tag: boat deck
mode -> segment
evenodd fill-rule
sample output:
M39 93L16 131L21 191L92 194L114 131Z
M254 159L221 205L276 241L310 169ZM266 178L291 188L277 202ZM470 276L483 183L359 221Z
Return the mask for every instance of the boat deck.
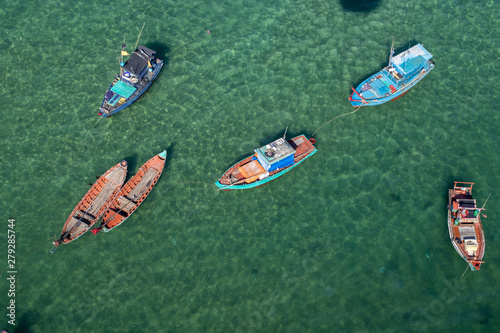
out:
M310 153L315 150L315 148L308 139L304 136L300 136L290 141L292 141L297 146L296 149L294 156L294 162L298 162L304 158Z
M456 250L468 263L476 269L479 269L482 258L484 254L485 244L484 236L481 223L480 216L475 213L477 209L476 200L472 198L471 194L465 191L449 189L448 216L448 225L451 241Z
M376 99L389 96L395 91L396 84L391 76L387 71L384 70L374 75L368 82L367 82L362 85L360 90L361 90L362 95L365 100ZM393 89L390 89L392 85Z
M102 189L94 199L92 200L91 205L92 207L86 212L92 215L99 216L103 213L103 209L108 202L113 193L121 184L121 180L123 177L123 170L120 168L116 168L107 175L106 178L108 180Z
M146 192L150 188L154 181L156 176L157 176L161 173L160 172L154 168L149 168L144 174L140 181L139 182L128 195L129 198L137 198L136 200L142 197Z
M219 183L223 185L240 184L245 184L254 182L259 180L259 176L264 175L265 171L260 164L258 165L262 171L254 174L247 179L244 174L244 173L239 170L250 163L259 163L258 161L254 159L254 154L248 157L235 164L225 172L223 176L219 179ZM295 164L306 158L316 149L303 134L288 141L295 151L293 156ZM270 177L290 167L291 166L277 169L268 173L266 177Z
M133 199L131 199L127 196L121 196L117 198L117 206L115 209L115 210L119 210L128 213L130 213L132 209L136 206L137 202Z
M149 168L136 186L132 190L131 192L125 195L120 195L117 199L117 205L113 208L117 211L122 211L130 214L140 203L142 201L141 199L144 195L150 188L155 179L160 173L159 171L153 168Z
M137 82L132 86L137 89L127 98L120 96L114 95L118 97L118 101L112 105L107 103L114 97L108 98L108 93L112 90L116 83L120 81L120 75L116 76L112 84L108 90L105 96L106 96L100 109L102 112L109 113L118 108L129 101L136 99L140 95L144 92L146 88L150 85L152 80L154 80L155 76L161 68L162 60L156 57L156 66L160 66L160 68L152 72L147 72L142 79Z
M117 198L111 205L105 213L101 223L101 227L106 231L108 231L124 222L139 206L145 199L161 176L165 164L166 154L166 150L152 158L142 166L139 170L123 187L119 193Z
M107 181L97 195L97 196L88 198L89 201L82 204L77 212L72 217L65 229L68 238L72 238L72 236L77 236L86 231L99 219L104 212L104 210L114 192L121 186L125 171L121 168L114 168L105 178Z

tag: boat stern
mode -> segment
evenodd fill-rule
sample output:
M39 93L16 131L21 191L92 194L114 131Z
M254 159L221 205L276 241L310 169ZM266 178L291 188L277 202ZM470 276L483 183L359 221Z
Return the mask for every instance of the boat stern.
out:
M106 118L110 116L111 115L107 110L102 107L100 107L99 110L98 116L100 116L104 118Z
M162 152L158 154L159 157L163 159L166 159L167 155L167 152L168 151L164 150Z
M471 270L472 271L476 271L480 270L481 261L469 261L468 263Z
M367 84L366 82L371 79L367 79L369 80L366 80L362 83L355 89L354 87L351 87L352 91L351 96L350 94L349 100L353 107L359 107L365 105L369 105L373 103L367 101L363 95L364 91L363 91Z
M362 105L363 105L363 101L357 94L356 96L356 92L354 92L350 95L349 100L349 101L353 107L358 107Z

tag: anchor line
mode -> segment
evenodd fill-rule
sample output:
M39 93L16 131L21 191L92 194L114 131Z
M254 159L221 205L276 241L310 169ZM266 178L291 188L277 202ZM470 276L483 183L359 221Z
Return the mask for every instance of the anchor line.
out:
M340 115L333 118L323 124L318 128L315 130L311 136L312 137L314 136L316 132L324 126L333 121L339 118L347 115L352 114L356 112L363 106L364 102L360 105L353 111Z

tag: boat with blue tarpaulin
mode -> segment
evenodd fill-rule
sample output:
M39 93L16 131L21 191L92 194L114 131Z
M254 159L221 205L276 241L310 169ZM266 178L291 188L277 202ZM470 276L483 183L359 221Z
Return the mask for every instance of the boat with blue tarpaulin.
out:
M352 88L353 92L349 98L350 103L355 107L378 105L398 98L405 94L412 87L425 77L435 66L432 60L432 54L427 51L421 44L418 44L393 57L394 51L392 47L389 65L362 82L356 89Z
M254 154L236 163L227 170L220 179L216 182L216 186L221 190L245 189L257 187L265 184L283 175L317 152L317 149L314 147L315 139L309 139L304 135L300 135L287 141L282 137L266 145L254 150Z

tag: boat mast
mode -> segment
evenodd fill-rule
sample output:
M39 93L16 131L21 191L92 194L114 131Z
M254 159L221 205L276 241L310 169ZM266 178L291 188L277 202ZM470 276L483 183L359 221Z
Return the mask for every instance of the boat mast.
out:
M489 195L486 200L481 209L482 210L483 210L486 204L489 199L490 195L491 197L491 193L490 191Z
M406 63L407 65L406 59L406 55L408 55L410 54L410 42L407 50L406 53L406 54L404 57L405 62L404 63L404 67L403 69L406 74Z
M388 65L391 66L392 57L394 53L394 46L395 40L393 36L392 41L392 42L390 54L389 63Z
M491 193L491 191L487 198L480 210L477 211L477 214L480 214L478 213L483 211L486 204L490 197ZM483 217L487 218L487 216L485 214L481 213Z
M142 27L139 35L135 45L134 48L134 52L136 48L140 38L142 34L143 29L145 25L145 22Z
M123 63L123 58L124 52L122 51L124 51L126 46L125 41L125 36L124 39L123 44L121 44L121 63Z
M124 36L124 41L122 45L121 43L121 48L120 57L121 55L120 62L120 80L122 80L123 70L124 63L123 60L123 56L125 51L124 51L126 46L125 42L125 38Z
M114 51L118 61L120 64L120 57L119 57L117 53L116 55L116 49L115 51L114 47L109 39L107 39L109 45L112 50L113 48L113 52Z
M124 36L124 41L122 45L121 44L120 61L120 81L122 81L123 77L123 68L124 64L123 60L123 56L128 54L125 50L126 46L125 42L125 38ZM138 38L134 47L134 51L136 48L138 43L144 27L145 26L145 22L142 27Z

